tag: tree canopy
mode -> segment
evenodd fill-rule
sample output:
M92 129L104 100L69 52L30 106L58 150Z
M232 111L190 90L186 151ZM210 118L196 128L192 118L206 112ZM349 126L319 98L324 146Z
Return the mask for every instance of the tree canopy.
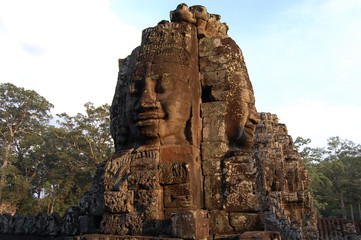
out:
M70 116L65 113L57 115L56 124L50 124L50 120L55 122L50 113L53 105L35 91L27 90L9 83L0 84L0 135L0 161L1 165L0 174L0 202L9 202L16 205L19 213L34 213L42 211L50 213L54 211L63 212L68 206L77 205L84 192L90 188L97 164L107 159L110 155L113 146L109 128L109 104L96 107L91 103L85 103L85 113L79 113L74 116Z
M339 137L334 137L328 138L327 148L312 148L308 146L311 140L298 137L295 142L296 149L299 150L308 170L310 181L310 190L314 199L314 204L318 211L320 216L325 217L340 217L361 220L361 145L355 143L346 139L342 139Z

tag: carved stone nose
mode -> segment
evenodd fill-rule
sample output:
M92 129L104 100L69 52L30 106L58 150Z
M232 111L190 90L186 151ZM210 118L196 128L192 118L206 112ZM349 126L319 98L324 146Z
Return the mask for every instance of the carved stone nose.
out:
M142 98L141 97L141 102L140 104L142 108L155 108L157 104L156 105L157 99L157 94L155 91L155 84L154 80L149 77L148 76L145 80L145 86Z
M156 106L156 99L155 99L151 96L150 96L144 92L144 94L141 101L141 104L140 104L142 108L155 108Z

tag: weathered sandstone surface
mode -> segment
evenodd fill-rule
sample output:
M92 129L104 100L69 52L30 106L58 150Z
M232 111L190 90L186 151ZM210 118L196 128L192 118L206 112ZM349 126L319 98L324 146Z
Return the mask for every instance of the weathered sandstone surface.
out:
M140 239L178 238L183 239L281 239L318 239L317 220L311 204L312 200L307 188L307 173L284 124L278 123L277 116L269 113L258 113L255 106L255 97L241 50L227 34L228 26L220 21L220 15L207 13L206 7L181 4L170 14L171 22L161 21L157 26L143 30L141 45L126 58L119 60L119 74L113 102L111 108L111 131L115 144L115 152L106 163L100 165L91 191L86 193L79 206L68 210L67 214L60 221L56 215L52 217L52 224L61 227L53 231L43 230L53 236L54 232L72 235L97 232L104 235L88 235L78 239L104 239L96 236L109 236L105 239L120 239L124 236ZM2 217L0 227L13 224L8 217Z

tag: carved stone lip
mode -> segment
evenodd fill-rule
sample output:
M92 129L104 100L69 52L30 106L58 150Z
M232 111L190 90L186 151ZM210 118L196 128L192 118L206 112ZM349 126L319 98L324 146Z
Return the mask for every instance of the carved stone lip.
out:
M149 111L140 113L137 114L137 118L136 125L139 126L156 125L160 122L159 121L165 118L165 113L161 111Z
M150 126L159 125L159 122L163 119L144 119L146 120L141 120L137 121L136 126L141 127Z
M165 113L161 111L145 111L147 112L142 112L137 114L137 118L138 122L139 120L156 119L163 119L165 117Z

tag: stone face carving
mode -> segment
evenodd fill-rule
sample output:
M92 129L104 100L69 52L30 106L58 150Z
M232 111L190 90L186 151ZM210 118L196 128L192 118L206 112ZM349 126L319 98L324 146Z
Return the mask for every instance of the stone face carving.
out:
M294 234L280 234L300 238L307 235L302 232L307 227L293 226L289 220L302 221L305 211L312 218L313 214L306 188L306 176L298 155L293 150L291 141L284 131L263 134L263 128L255 126L262 120L256 110L253 90L240 48L227 34L228 26L220 21L220 16L208 13L205 7L181 4L170 14L171 22L161 21L157 26L143 31L141 46L137 48L125 59L119 61L119 72L116 90L111 110L111 126L116 152L106 165L104 179L104 201L106 210L101 226L101 232L108 234L151 235L198 239L207 237L232 236L248 231L264 230L272 227L276 231L297 232ZM283 214L263 214L279 204ZM277 161L277 169L271 172L264 170ZM262 137L271 137L270 141L262 142ZM289 164L290 159L297 159L295 164ZM266 122L265 113L260 126ZM313 221L302 226L310 225L311 233ZM297 202L301 207L292 207ZM275 156L275 161L268 156ZM258 139L254 142L256 134Z
M208 13L205 7L197 5L190 7L181 3L170 15L171 22L163 20L157 26L143 30L141 45L126 58L119 60L119 71L117 84L111 108L111 132L115 145L115 152L106 163L100 164L91 190L84 195L79 207L71 207L60 221L58 217L37 216L34 221L35 228L54 236L61 231L65 235L71 235L100 232L108 239L129 238L125 235L132 235L131 239L157 239L161 237L185 239L281 239L317 239L317 229L315 216L307 188L307 175L299 155L293 148L292 140L283 124L279 124L275 115L257 112L253 90L241 50L227 34L228 26L220 21L220 16ZM14 232L14 218L5 215L0 218L0 230ZM27 222L22 217L16 217L17 222Z
M142 146L155 146L175 144L191 144L200 141L190 134L198 130L191 131L198 126L196 122L199 117L200 87L198 72L198 60L197 51L198 45L195 26L183 23L165 23L143 31L142 44L133 55L124 60L120 61L120 69L117 88L112 107L112 133L116 143L116 150L134 148Z

